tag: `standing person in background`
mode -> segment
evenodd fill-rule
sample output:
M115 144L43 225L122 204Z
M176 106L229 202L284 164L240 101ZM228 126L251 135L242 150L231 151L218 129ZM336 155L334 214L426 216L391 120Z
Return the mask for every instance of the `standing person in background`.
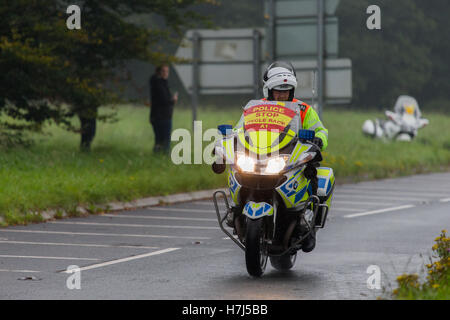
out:
M163 64L157 67L154 75L150 79L150 94L151 106L150 119L155 135L155 141L154 152L160 152L169 153L170 149L170 138L172 126L172 122L173 108L178 99L178 93L172 96L168 85L169 69L168 65Z

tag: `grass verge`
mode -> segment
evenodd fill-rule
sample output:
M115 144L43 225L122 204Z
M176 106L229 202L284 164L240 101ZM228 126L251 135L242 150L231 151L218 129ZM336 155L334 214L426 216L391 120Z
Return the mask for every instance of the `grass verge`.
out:
M185 165L174 165L169 158L153 154L153 132L148 120L149 109L140 107L123 106L118 109L119 123L98 123L97 134L90 153L79 152L79 136L52 126L46 128L47 135L31 136L36 141L32 146L0 149L0 215L2 226L42 221L41 212L48 209L63 210L72 214L77 214L76 206L91 207L113 201L129 201L137 198L222 187L226 185L226 175L214 175L207 164ZM326 109L323 121L329 132L329 146L324 155L323 165L334 168L338 182L392 177L417 173L448 170L450 165L450 134L449 129L450 117L439 114L425 114L431 124L420 131L416 140L410 143L386 142L370 139L362 135L361 128L363 121L382 115L373 112L365 113L335 109ZM240 118L241 108L223 110L211 109L200 109L198 113L204 130L225 123L233 124ZM191 115L188 109L176 109L173 128L191 128Z

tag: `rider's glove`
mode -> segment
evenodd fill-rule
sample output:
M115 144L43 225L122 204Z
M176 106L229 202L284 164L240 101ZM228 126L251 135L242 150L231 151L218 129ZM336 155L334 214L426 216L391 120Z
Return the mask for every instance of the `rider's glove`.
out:
M323 146L323 142L321 138L315 137L312 142L317 145L321 150Z

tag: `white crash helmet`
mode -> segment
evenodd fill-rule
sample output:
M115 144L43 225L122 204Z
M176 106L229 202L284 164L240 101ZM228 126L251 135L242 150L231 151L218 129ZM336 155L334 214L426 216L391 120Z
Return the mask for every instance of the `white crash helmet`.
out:
M294 93L297 86L296 73L294 68L291 63L287 62L280 61L276 61L267 67L263 77L263 89L264 97L269 100L274 100L272 90L290 90L289 101L292 101L294 97Z

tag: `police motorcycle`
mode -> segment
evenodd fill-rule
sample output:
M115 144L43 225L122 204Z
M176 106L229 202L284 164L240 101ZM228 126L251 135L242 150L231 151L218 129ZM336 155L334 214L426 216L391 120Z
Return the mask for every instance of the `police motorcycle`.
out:
M411 141L418 135L418 129L422 128L429 124L428 120L421 117L422 116L417 101L412 97L404 95L398 98L394 107L394 112L390 111L385 111L385 115L389 119L385 120L380 119L370 120L366 120L363 125L362 130L365 135L375 138L400 141Z
M335 181L332 168L317 166L322 159L320 148L313 143L315 132L311 130L300 130L300 104L295 102L284 102L252 100L245 107L242 116L235 128L229 125L218 126L223 138L216 143L214 151L216 159L212 166L213 172L220 174L228 167L228 184L233 206L229 204L226 194L222 191L214 192L213 199L219 224L222 231L244 251L247 271L252 276L259 277L264 273L268 259L273 267L278 270L288 270L294 266L298 252L307 237L316 230L324 227L330 207ZM218 203L222 197L225 203L226 213L220 212Z

